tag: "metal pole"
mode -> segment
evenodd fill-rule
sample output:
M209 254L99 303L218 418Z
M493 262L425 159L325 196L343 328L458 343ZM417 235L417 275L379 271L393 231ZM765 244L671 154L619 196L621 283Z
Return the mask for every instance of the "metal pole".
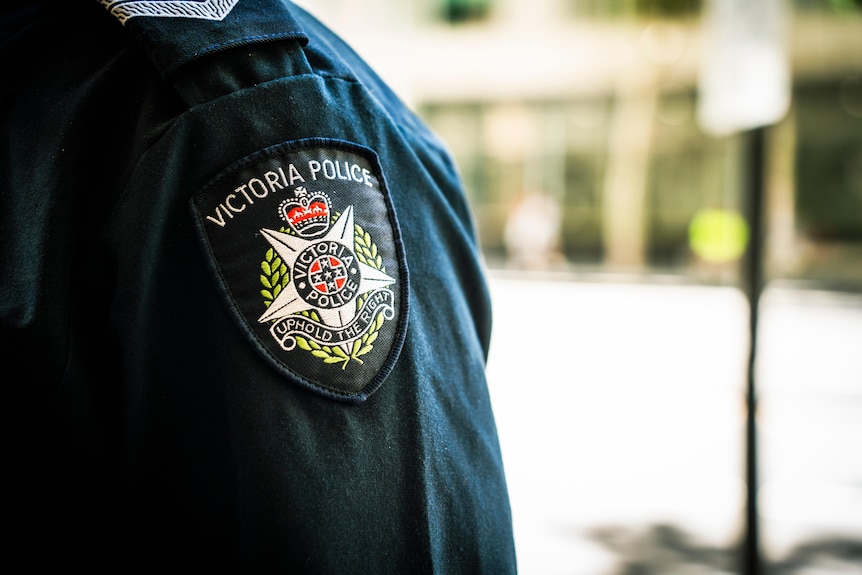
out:
M749 327L750 345L748 362L746 400L745 477L746 483L745 530L741 553L742 575L759 575L763 572L760 545L759 515L757 498L759 484L758 467L757 416L756 360L759 305L764 283L764 269L765 153L766 139L764 126L745 133L745 169L746 178L744 194L747 217L750 228L750 238L744 265L743 283L749 305Z

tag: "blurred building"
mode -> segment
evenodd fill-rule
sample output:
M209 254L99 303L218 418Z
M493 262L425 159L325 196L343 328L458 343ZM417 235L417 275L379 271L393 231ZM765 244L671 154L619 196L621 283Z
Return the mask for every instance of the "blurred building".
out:
M697 123L698 80L704 56L700 0L505 0L306 0L303 4L326 18L435 129L454 153L466 183L489 264L495 267L519 266L510 257L513 239L507 244L507 222L525 196L540 196L558 204L558 236L548 266L633 272L659 271L726 283L736 278L736 261L709 260L692 249L690 224L703 209L739 213L741 181L747 177L742 135L711 137ZM789 0L784 38L792 79L792 105L781 121L768 130L769 261L771 277L850 283L862 283L862 13L856 0Z
M605 272L682 278L696 286L552 282L541 284L495 273L496 333L489 370L516 514L516 534L524 574L737 573L743 494L752 489L760 499L764 554L774 575L858 573L862 558L862 469L857 454L862 443L862 367L857 350L862 332L862 299L836 291L862 291L862 0L774 0L785 9L778 31L778 50L786 58L789 105L764 130L763 166L752 166L750 132L719 134L705 130L699 114L708 45L703 17L705 0L299 0L351 44L434 130L452 151L466 185L488 264L497 270L564 270L563 277L607 278ZM748 308L742 293L742 255L751 239L744 202L753 176L764 176L766 280L759 362L759 485L745 485L743 432ZM534 345L557 343L558 361L524 362L524 334L540 334ZM556 302L552 312L532 309L536 300ZM614 556L595 555L593 540ZM756 6L772 0L735 3Z

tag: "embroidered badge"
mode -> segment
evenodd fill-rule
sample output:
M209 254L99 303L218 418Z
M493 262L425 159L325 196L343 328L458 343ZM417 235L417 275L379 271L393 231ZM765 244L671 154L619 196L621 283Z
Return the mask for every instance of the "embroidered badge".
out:
M262 151L229 168L191 200L197 226L233 315L255 346L274 367L304 386L334 398L362 401L380 385L398 357L406 328L407 274L397 222L375 153L367 149L347 142L314 139L290 143Z
M129 19L138 16L161 17L181 17L211 20L223 20L239 0L99 0L101 4L123 23Z

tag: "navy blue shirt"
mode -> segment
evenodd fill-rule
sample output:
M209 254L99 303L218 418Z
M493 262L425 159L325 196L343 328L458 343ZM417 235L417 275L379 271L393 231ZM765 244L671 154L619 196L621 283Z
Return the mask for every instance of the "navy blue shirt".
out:
M302 9L282 0L159 2L12 2L3 8L0 49L6 79L1 89L3 138L0 177L0 340L4 363L4 431L12 502L3 520L15 530L7 545L32 566L57 565L71 571L147 572L168 569L306 573L515 573L510 505L484 372L491 330L490 302L471 216L454 164L436 137L343 42Z

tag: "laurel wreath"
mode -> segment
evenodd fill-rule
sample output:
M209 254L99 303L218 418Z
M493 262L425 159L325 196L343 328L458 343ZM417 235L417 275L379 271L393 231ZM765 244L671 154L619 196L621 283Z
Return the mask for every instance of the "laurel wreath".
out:
M326 346L300 336L294 336L298 346L321 359L327 364L340 364L343 371L351 360L363 364L362 356L370 352L384 322L384 317L381 312L371 324L368 330L351 344L349 352L339 346ZM264 306L269 307L282 290L289 282L289 274L286 266L273 248L269 248L261 264L262 273L260 279L263 288L260 292L264 299ZM361 262L382 272L386 271L376 245L369 234L360 225L354 224L354 253ZM299 313L317 322L321 321L317 313L311 309ZM361 294L356 301L357 312L366 301L368 294ZM292 233L288 228L282 228L282 233ZM339 213L333 214L333 221L337 220Z
M373 242L369 233L363 230L362 226L355 225L355 232L354 241L355 253L358 259L363 263L380 271L385 272L385 268L382 263L382 257L378 252L377 246Z
M261 270L260 281L264 288L260 292L264 299L264 306L269 307L282 290L289 282L289 276L287 267L271 246L266 253L264 259L261 263Z

